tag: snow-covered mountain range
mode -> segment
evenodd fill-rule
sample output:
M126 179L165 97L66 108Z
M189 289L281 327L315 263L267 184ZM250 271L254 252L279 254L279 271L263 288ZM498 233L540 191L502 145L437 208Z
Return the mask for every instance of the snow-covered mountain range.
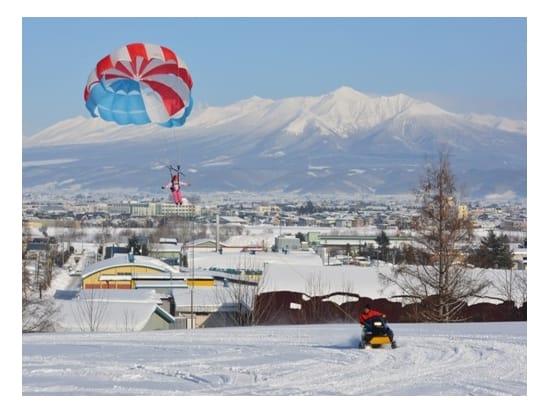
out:
M196 107L184 127L168 129L152 125L124 127L98 119L76 118L63 121L23 139L23 188L95 190L125 187L158 193L168 177L167 164L181 164L194 191L280 191L300 193L367 194L410 193L424 170L425 162L435 160L440 149L450 149L453 172L468 194L473 196L510 191L520 196L526 196L527 143L525 122L488 115L450 113L428 102L420 101L403 94L392 96L370 96L347 87L342 87L328 94L315 97L295 97L277 100L254 97L223 107Z

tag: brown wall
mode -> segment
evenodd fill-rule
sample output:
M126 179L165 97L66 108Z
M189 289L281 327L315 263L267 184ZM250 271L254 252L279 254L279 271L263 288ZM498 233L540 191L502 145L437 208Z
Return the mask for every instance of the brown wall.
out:
M415 305L402 306L401 303L393 302L386 299L371 299L367 297L360 297L354 294L338 293L320 297L310 297L304 301L304 294L288 291L279 291L260 294L255 301L254 317L256 324L299 324L351 322L358 322L358 318L366 303L370 303L372 308L382 312L386 315L389 322L401 323L422 321L416 317ZM505 302L500 304L483 303L465 307L459 317L465 321L474 322L507 321L527 321L527 303L518 309L513 302ZM331 295L346 295L354 300L339 305L329 300Z

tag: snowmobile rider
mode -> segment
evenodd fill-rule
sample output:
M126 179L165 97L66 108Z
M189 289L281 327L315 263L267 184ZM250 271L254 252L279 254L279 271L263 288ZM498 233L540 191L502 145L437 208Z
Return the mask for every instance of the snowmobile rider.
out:
M369 331L372 335L373 328L372 323L375 319L382 318L384 323L385 331L393 344L393 331L387 326L386 321L386 315L376 310L370 308L370 304L366 304L363 311L359 317L359 322L363 327L362 338L364 339Z

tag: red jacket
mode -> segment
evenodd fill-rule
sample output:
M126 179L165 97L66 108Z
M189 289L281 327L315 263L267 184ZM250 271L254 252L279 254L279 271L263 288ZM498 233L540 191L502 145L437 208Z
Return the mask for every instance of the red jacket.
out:
M172 176L171 181L170 189L173 191L178 191L180 187L180 183L179 176L178 174Z
M370 309L368 312L363 312L359 317L359 322L360 324L364 324L366 320L376 317L385 317L385 314L382 313L378 311Z

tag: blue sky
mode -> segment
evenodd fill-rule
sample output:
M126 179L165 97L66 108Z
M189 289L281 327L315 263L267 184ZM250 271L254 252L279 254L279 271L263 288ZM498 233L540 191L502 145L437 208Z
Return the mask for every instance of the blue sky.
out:
M527 22L526 18L256 18L22 18L22 107L23 135L30 135L57 122L80 115L89 116L84 106L83 91L88 75L98 60L119 47L132 42L157 43L171 48L187 63L194 81L193 96L195 102L216 106L225 105L254 96L277 99L292 96L321 95L342 86L349 86L366 94L387 95L401 93L432 102L450 111L462 113L487 113L526 120L527 100Z

